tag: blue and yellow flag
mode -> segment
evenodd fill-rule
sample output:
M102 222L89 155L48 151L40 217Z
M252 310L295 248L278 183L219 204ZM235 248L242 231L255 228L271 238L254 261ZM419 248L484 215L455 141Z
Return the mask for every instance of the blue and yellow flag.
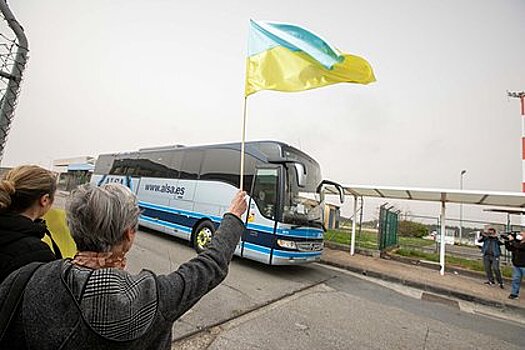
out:
M246 96L261 90L274 90L290 92L306 90L343 82L363 84L367 84L375 81L373 70L366 60L357 56L341 53L315 34L305 29L295 25L270 22L258 22L251 20L250 25L245 92Z
M64 210L56 208L51 208L44 217L47 226L52 235L53 239L58 246L64 258L72 258L75 254L77 250L74 240L73 240L66 222L66 215ZM43 240L45 242L53 249L52 243L46 235Z

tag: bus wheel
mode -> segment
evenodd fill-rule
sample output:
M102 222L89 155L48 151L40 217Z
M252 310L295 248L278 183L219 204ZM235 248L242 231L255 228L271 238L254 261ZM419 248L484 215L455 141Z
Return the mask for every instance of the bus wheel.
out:
M198 254L199 253L205 250L211 241L211 237L212 238L215 231L213 224L209 221L202 221L197 227L194 234L193 239L193 245Z

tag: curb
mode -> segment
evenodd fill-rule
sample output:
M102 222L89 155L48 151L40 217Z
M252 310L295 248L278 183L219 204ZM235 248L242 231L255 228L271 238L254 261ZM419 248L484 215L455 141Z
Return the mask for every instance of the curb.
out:
M390 260L397 261L405 264L419 266L435 270L441 269L439 263L427 262L423 260L407 257L395 255L389 255L384 259ZM486 281L486 276L484 272L470 270L458 267L451 265L445 266L445 272L456 273L461 276L466 276L478 279L482 281ZM506 285L511 285L512 279L505 276L501 276L503 280ZM524 284L525 280L521 282Z
M407 280L395 277L379 272L342 264L321 258L320 263L333 266L366 276L376 278L390 282L404 285L425 291L441 295L476 303L487 306L498 308L504 311L511 311L519 314L525 317L525 307L519 306L497 301L486 299L441 287L438 287L410 280Z
M324 241L324 246L334 250L339 250L349 252L351 248L347 245L332 242L328 241ZM375 256L379 257L380 253L381 252L377 250L363 249L356 247L355 248L355 253L362 255L369 256Z

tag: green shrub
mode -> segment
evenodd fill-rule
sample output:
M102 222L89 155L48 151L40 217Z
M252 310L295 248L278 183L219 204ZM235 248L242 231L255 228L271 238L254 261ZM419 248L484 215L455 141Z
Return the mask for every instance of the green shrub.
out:
M416 237L420 238L428 234L428 229L426 225L420 223L404 220L406 221L400 221L399 224L399 234L400 236L411 237Z

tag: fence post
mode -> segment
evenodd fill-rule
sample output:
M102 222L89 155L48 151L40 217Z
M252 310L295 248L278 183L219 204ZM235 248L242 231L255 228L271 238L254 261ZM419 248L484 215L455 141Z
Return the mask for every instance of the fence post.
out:
M354 196L354 211L352 223L351 245L350 254L353 256L355 253L355 237L356 229L357 209L357 200L358 200L357 196Z

